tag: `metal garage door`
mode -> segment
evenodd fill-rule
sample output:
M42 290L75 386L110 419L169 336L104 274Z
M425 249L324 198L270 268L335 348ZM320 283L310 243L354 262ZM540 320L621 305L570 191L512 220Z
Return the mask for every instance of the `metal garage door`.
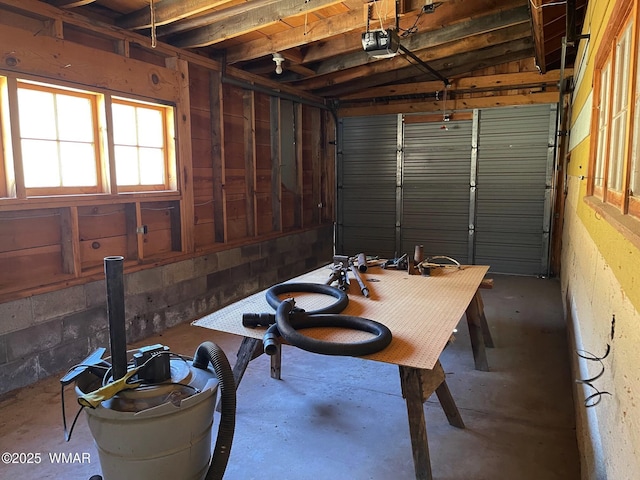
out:
M542 105L481 110L479 122L477 188L475 228L475 263L492 265L490 271L530 275L546 275L549 271L547 266L550 217L551 183L555 133L555 106Z
M373 255L392 257L396 248L396 185L398 138L398 115L346 118L340 121L340 143L338 151L338 215L336 253L352 255L362 252Z
M352 255L362 251L387 257L402 253L412 254L415 245L423 243L426 255L444 254L466 263L490 265L493 272L532 275L547 275L556 105L542 105L480 110L473 111L473 121L451 122L445 131L440 123L403 123L403 116L358 117L341 120L338 171L338 216L336 252Z
M471 138L472 140L472 120L447 122L445 130L442 123L405 123L404 146L402 229L402 252L414 252L414 245L423 244L425 255L445 255L453 257L464 263L468 263Z

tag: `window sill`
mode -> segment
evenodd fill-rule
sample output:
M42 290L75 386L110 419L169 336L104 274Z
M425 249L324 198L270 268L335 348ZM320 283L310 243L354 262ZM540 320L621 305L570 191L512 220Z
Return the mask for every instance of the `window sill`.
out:
M596 197L592 196L588 196L584 198L585 203L610 224L637 248L640 249L640 220L628 215L622 214L619 209L611 205L605 203Z
M113 204L122 203L127 203L138 200L161 201L165 200L172 201L181 199L181 193L177 191L165 190L166 191L142 192L124 192L116 194L87 194L38 196L30 197L25 199L8 197L0 198L0 211L15 210L19 210L23 208L33 208L34 206L52 208L61 207L91 205L91 204L108 202Z

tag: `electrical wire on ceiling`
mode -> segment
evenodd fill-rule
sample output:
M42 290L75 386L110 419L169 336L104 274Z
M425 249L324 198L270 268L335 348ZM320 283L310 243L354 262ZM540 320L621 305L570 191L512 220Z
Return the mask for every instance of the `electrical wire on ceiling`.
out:
M157 43L156 20L155 17L155 9L154 0L150 0L150 12L151 34L151 47L156 49Z
M545 7L553 6L564 5L568 2L564 1L561 1L544 4L538 5L534 4L533 0L529 0L532 7L537 10L541 9Z

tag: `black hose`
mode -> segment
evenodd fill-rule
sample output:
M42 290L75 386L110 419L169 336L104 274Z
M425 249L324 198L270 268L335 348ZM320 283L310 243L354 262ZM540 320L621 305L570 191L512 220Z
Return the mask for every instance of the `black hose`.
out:
M231 367L226 356L220 347L212 342L203 342L196 350L192 364L194 368L207 369L210 362L218 379L221 391L221 418L212 460L207 473L205 480L222 480L228 462L235 428L236 402L236 386Z
M327 307L307 312L308 315L339 313L345 309L349 301L347 294L343 291L337 288L328 285L312 283L284 283L273 286L266 291L266 300L272 308L277 309L281 302L278 296L280 294L294 292L305 292L318 293L332 296L338 300Z
M385 325L369 319L345 315L331 315L327 314L311 315L305 312L293 312L293 301L284 301L277 307L276 316L276 324L269 328L265 337L265 353L272 355L277 351L277 335L281 336L291 344L305 350L326 355L359 356L371 354L381 350L388 346L392 339L392 333ZM314 327L335 327L348 328L373 333L375 337L366 341L347 343L329 342L315 339L297 332L297 330ZM267 335L271 336L268 343Z

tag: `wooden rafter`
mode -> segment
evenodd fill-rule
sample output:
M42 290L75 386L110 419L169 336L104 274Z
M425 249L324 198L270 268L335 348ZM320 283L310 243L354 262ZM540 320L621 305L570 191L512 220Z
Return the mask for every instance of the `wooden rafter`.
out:
M170 41L174 45L184 48L191 48L212 45L226 39L235 37L251 31L260 28L279 22L282 18L315 11L334 4L341 3L340 0L317 0L307 3L302 3L297 0L282 0L275 3L270 3L260 8L249 8L245 6L239 12L224 19L176 36Z

